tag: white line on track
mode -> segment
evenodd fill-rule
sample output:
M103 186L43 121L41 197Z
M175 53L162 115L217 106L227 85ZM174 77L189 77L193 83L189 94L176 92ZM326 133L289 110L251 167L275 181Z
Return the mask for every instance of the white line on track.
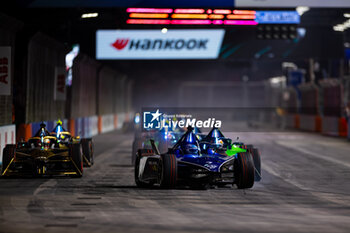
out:
M287 142L276 141L277 144L281 146L286 147L291 149L296 150L304 154L324 160L332 163L350 168L350 163L344 162L346 161L341 161L333 157L327 156L317 153L316 153L304 148L299 148L294 144L295 145L291 145Z

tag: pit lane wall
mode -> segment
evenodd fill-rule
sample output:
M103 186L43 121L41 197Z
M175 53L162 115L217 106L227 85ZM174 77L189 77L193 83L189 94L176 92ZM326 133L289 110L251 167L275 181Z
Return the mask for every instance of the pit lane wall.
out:
M342 137L350 139L350 125L346 115L346 105L349 104L349 98L344 96L344 90L348 90L348 87L344 88L344 80L338 79L327 79L319 82L319 85L311 84L303 84L298 86L300 93L300 100L296 112L287 112L285 117L286 127L297 129L304 131L320 133L324 135ZM287 110L289 106L287 103ZM284 91L290 91L289 89Z
M134 113L120 113L118 114L111 114L107 115L97 116L82 117L74 119L65 119L61 120L64 128L70 132L74 136L79 136L82 138L89 138L102 133L105 133L116 130L122 130L125 124L129 123L129 119L131 119ZM16 130L14 127L15 136L16 141L27 140L34 135L40 128L40 123L45 123L48 130L52 131L57 124L57 120L53 121L49 121L35 122L27 124L21 124L17 129L17 138L16 135Z

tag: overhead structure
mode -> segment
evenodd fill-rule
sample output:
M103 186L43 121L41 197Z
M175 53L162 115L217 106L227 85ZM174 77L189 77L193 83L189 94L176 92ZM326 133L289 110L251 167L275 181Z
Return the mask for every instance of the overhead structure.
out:
M350 7L350 1L346 0L334 0L330 1L320 0L248 0L203 0L199 1L177 0L127 0L129 1L121 0L93 0L89 1L83 0L58 0L54 1L40 0L34 0L30 1L26 0L17 0L22 6L39 7L132 7L136 6L141 7L186 7L190 8L197 7L226 7L245 8L249 7L260 8L294 8L300 6L304 6L320 8L322 7L333 8L341 8Z

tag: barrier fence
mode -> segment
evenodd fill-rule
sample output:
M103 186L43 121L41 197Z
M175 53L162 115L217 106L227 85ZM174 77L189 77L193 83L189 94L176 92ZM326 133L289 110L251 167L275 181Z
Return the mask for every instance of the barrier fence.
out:
M344 89L342 82L338 79L327 79L321 81L319 86L312 84L303 84L298 87L301 94L299 108L296 114L289 113L284 117L286 127L298 129L313 132L318 132L326 135L344 137L350 139L350 127L348 119L345 117ZM285 107L290 107L287 103Z
M1 126L0 129L0 164L2 164L2 156L3 150L7 143L8 144L15 144L16 142L16 129L15 125L7 125L5 126Z

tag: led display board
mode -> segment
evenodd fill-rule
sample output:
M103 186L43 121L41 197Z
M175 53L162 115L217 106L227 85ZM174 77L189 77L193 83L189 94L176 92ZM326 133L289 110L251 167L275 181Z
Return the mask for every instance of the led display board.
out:
M174 30L163 31L165 30L98 30L96 33L96 58L106 60L135 59L215 59L218 57L220 48L224 37L225 31L222 29L205 29L183 30Z
M295 11L257 11L256 14L256 18L255 20L260 24L299 24L300 22L300 15Z
M216 9L192 8L179 8L175 9L169 8L127 8L126 11L129 17L126 22L127 24L150 25L155 25L159 24L164 25L211 25L216 26L220 25L237 26L254 26L260 24L300 24L300 14L296 11L262 11L258 10Z

